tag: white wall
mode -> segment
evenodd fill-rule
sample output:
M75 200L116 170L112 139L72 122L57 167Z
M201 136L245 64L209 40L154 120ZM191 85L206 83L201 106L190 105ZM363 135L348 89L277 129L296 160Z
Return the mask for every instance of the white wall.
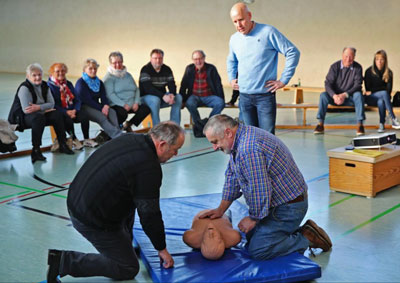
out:
M191 52L195 49L203 49L207 55L207 61L216 65L222 77L224 84L228 84L225 61L228 50L228 40L234 29L229 17L229 10L236 1L232 0L89 0L82 1L74 0L66 1L56 0L0 0L0 72L24 72L26 66L33 62L40 62L46 71L53 62L65 62L70 68L69 76L80 76L83 59L90 57L95 58L100 63L99 76L105 75L109 52L119 50L124 54L125 64L137 80L141 67L149 61L149 53L152 48L162 48L165 52L165 63L173 69L177 82L181 79L185 66L190 63ZM388 53L390 66L394 73L395 88L400 89L399 75L400 71L400 16L400 0L256 0L249 7L256 21L273 25L289 38L301 51L300 64L290 84L295 83L299 77L303 85L312 86L322 86L330 64L339 59L343 46L354 46L358 50L356 59L365 68L371 65L374 52L384 48ZM283 68L284 61L281 57L279 70Z

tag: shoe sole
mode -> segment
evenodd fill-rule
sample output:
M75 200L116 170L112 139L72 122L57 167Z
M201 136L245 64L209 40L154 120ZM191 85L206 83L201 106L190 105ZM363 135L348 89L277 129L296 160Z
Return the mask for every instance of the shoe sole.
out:
M321 240L326 243L329 247L329 249L332 248L332 242L330 238L326 232L313 221L314 220L308 219L304 225L304 226L308 226L313 229Z
M317 135L318 134L324 134L324 132L313 131L315 132L313 133Z

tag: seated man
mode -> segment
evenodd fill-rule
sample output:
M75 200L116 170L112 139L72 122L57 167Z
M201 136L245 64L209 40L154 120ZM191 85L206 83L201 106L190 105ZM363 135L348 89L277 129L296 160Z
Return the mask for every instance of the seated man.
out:
M241 239L240 233L232 228L230 218L225 214L220 218L214 219L206 218L200 219L198 216L209 211L209 209L200 211L194 218L191 229L186 231L183 236L183 241L189 246L196 249L200 249L203 256L208 259L212 260L216 260L222 257L226 248L232 247L239 243Z
M205 106L213 108L210 114L210 117L217 114L220 114L225 105L224 94L223 88L221 83L221 79L215 66L205 62L205 53L201 50L195 50L192 54L193 64L187 65L181 84L180 93L183 97L184 103L191 115L194 124L201 120L197 107L201 106Z
M160 49L152 49L150 56L150 62L143 67L142 68L140 73L139 84L141 98L142 102L150 108L152 120L154 126L160 123L160 115L159 117L160 108L163 108L171 106L171 110L170 119L179 125L181 118L181 114L182 96L176 92L176 86L172 71L167 65L163 64L163 60L164 52ZM168 92L166 91L166 87L168 87Z
M365 133L363 125L363 120L365 120L364 107L364 101L362 93L362 83L363 79L362 74L362 66L354 60L356 53L356 49L352 47L347 47L343 49L342 55L342 59L332 64L325 80L325 88L326 92L321 93L319 103L319 107L317 117L319 123L314 130L314 134L324 134L324 122L328 104L340 106L340 105L349 106L354 106L355 108L358 125L357 136L362 135Z

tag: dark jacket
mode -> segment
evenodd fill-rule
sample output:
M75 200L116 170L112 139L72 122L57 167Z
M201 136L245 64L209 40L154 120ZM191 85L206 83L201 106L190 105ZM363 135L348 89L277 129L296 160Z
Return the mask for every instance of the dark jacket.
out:
M326 91L332 98L334 94L339 94L345 92L352 96L354 92L361 91L362 89L363 76L362 75L362 66L358 63L355 60L350 68L341 68L341 60L340 60L331 65L325 81L325 87Z
M162 171L153 141L149 136L141 134L125 134L108 142L93 153L80 169L70 186L67 199L67 206L71 215L86 225L101 230L115 230L124 229L127 222L131 221L137 209L143 230L150 239L155 249L160 250L166 248L164 226L159 205L159 197L162 178Z
M32 96L33 104L35 104L37 99L37 97L33 87L31 83L30 83L27 78L23 83L20 84L15 95L14 100L9 113L8 120L10 124L14 124L18 125L17 130L21 132L23 132L26 127L25 123L24 122L24 114L18 94L21 87L24 86L28 88ZM48 101L47 93L48 91L48 86L43 80L41 84L42 93L44 97L45 101Z
M62 113L66 114L67 109L68 110L74 110L79 111L81 107L81 102L77 95L76 95L74 86L73 85L70 81L67 81L67 85L70 90L74 96L73 103L72 105L68 105L68 107L63 109L61 101L60 87L56 85L55 85L53 81L49 80L47 83L50 89L53 96L55 102L55 106L56 110L61 112Z
M139 80L140 95L144 96L149 94L157 96L161 99L167 92L167 86L168 88L168 93L172 93L172 94L176 95L176 86L172 70L167 65L163 64L159 72L154 69L150 62L141 68Z
M93 92L82 78L79 78L75 85L75 92L82 103L100 111L102 111L103 106L109 104L108 100L106 96L106 93L104 85L102 81L100 81L100 88L98 92Z
M365 83L365 87L366 91L370 91L373 93L379 91L385 90L390 95L391 95L393 83L393 74L391 70L389 70L389 79L387 83L383 80L383 72L377 70L377 74L375 76L372 71L372 66L366 70L364 79Z
M204 66L206 68L207 78L207 83L211 90L212 94L221 97L225 101L223 88L221 83L221 79L215 66L211 64L205 63ZM180 90L179 93L182 95L184 103L192 94L194 81L195 79L195 64L191 64L186 67L184 75L182 79Z

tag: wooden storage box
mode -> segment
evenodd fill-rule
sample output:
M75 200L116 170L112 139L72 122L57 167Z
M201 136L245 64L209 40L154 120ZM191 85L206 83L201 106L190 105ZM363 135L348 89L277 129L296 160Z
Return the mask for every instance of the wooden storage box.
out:
M378 192L400 184L400 146L387 145L379 149L385 153L377 157L371 157L358 155L348 154L343 146L326 152L329 158L329 182L331 190L355 194L370 197L374 197Z

